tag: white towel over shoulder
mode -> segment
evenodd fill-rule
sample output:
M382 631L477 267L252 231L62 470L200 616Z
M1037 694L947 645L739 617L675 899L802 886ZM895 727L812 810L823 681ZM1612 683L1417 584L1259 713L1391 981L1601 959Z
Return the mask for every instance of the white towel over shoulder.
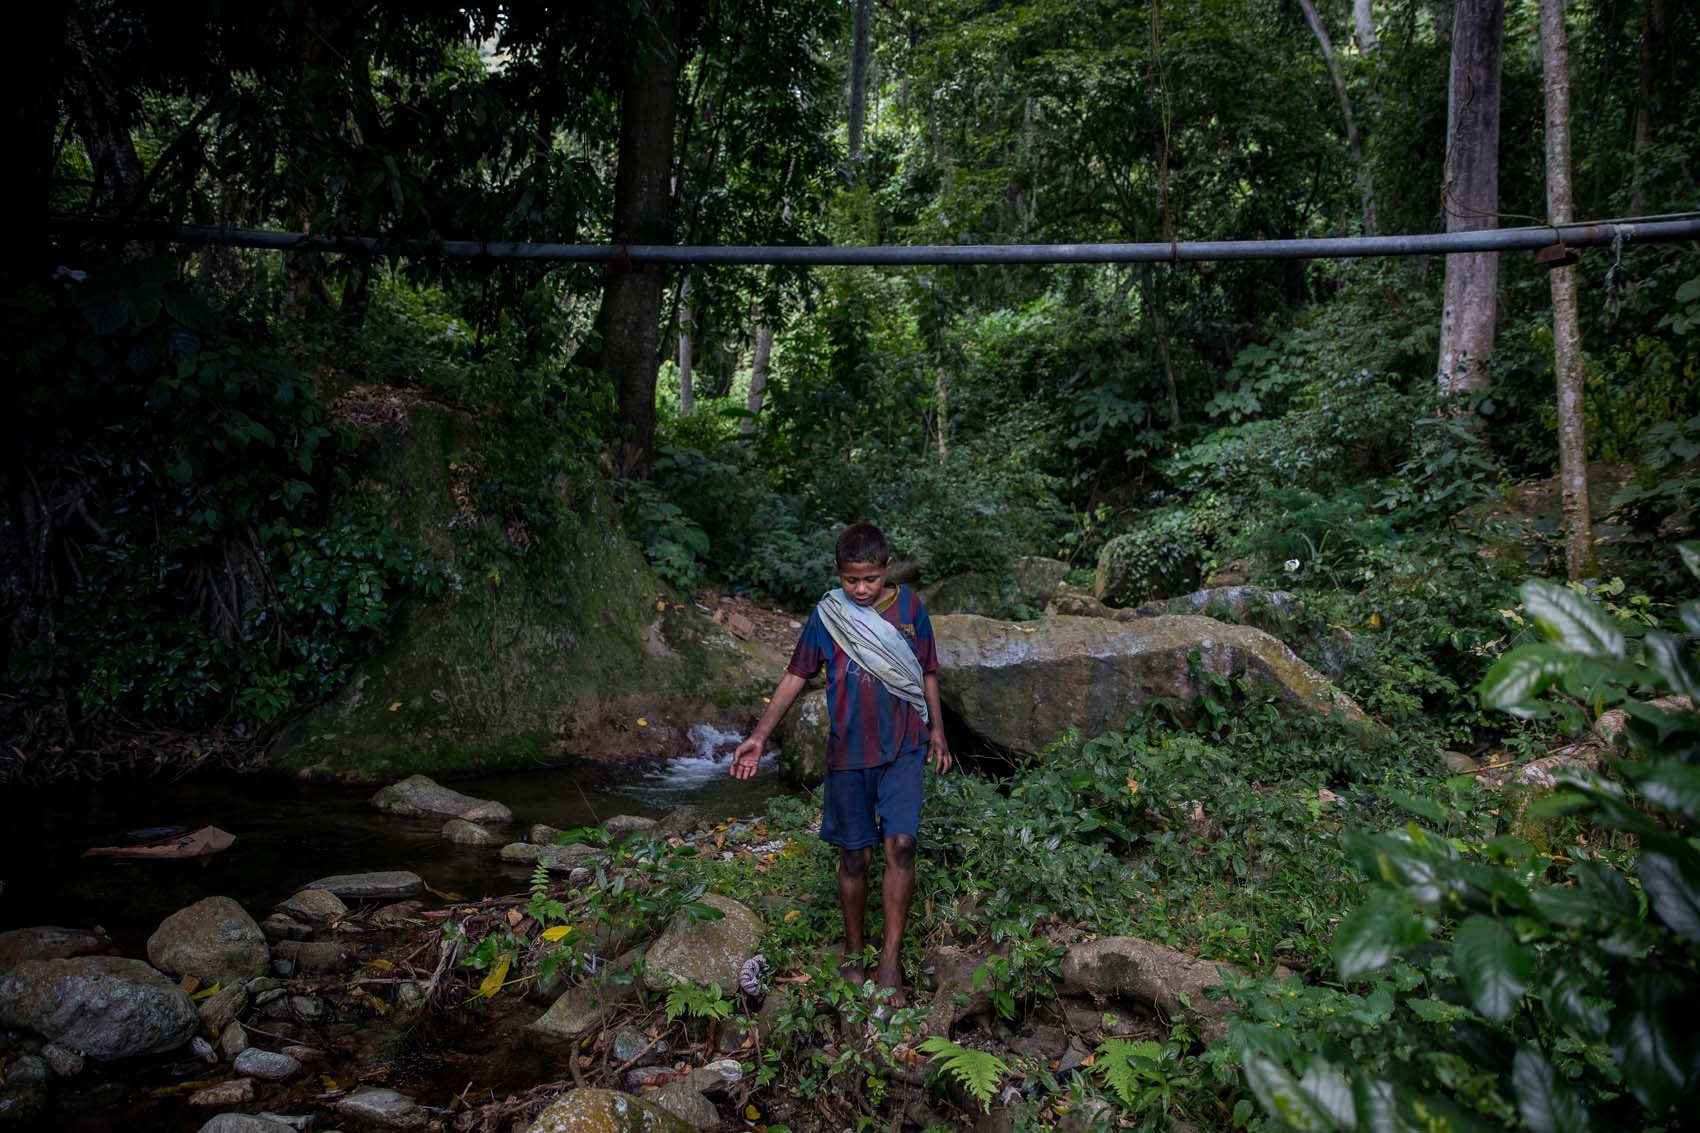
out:
M858 604L839 587L824 594L816 610L837 646L846 651L857 664L880 680L892 694L913 705L919 712L924 723L930 720L925 698L921 665L909 643L894 625L872 609Z

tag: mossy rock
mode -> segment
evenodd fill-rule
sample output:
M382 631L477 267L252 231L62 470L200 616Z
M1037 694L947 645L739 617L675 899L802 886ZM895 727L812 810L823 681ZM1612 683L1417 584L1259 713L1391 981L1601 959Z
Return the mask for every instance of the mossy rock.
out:
M361 662L340 692L287 727L273 746L273 766L302 776L379 781L421 772L438 775L534 764L565 754L601 754L612 747L609 733L643 717L653 730L633 740L658 744L667 718L702 719L706 711L756 703L782 665L770 649L738 640L669 595L624 530L607 488L599 483L557 486L564 499L570 495L580 522L565 538L557 560L544 566L513 564L488 553L493 535L467 514L456 468L488 441L472 418L440 406L418 402L374 440L353 503L375 509L413 542L448 583L444 596L409 601L399 610L382 646Z
M1196 542L1187 537L1146 531L1134 531L1115 537L1106 543L1100 554L1093 589L1094 596L1111 606L1131 606L1188 592L1197 586L1201 577L1202 553Z
M827 748L830 735L830 724L824 689L807 690L793 705L779 729L780 758L782 769L790 781L810 787L823 781L827 767Z

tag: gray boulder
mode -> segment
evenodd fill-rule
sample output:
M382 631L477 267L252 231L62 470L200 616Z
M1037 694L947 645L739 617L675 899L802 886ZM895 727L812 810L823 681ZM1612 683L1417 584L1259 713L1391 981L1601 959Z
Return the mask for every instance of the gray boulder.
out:
M584 1087L568 1091L551 1102L528 1127L527 1133L588 1133L602 1130L606 1133L691 1133L696 1127L647 1099L609 1089Z
M720 1116L714 1104L695 1088L683 1081L674 1081L662 1085L647 1095L647 1100L698 1129L712 1128L720 1123Z
M660 819L652 829L653 835L660 840L672 837L688 837L703 826L703 816L697 807L686 804L675 808Z
M946 615L933 619L942 663L940 682L942 703L982 740L1009 752L1033 754L1072 727L1087 738L1121 727L1133 711L1162 697L1184 715L1195 698L1208 691L1189 659L1197 652L1200 671L1226 677L1242 673L1254 691L1270 693L1293 710L1326 716L1338 710L1348 723L1372 729L1374 725L1356 704L1275 638L1259 630L1195 616L1171 615L1125 622L1101 618L1062 616L1024 623L1000 622L968 615Z
M528 834L527 841L540 845L553 844L555 839L563 830L543 823L532 824Z
M523 842L507 844L500 852L501 860L516 864L542 864L551 872L569 873L576 869L592 867L606 856L601 848L583 844L561 845L539 845Z
M363 1087L331 1103L331 1108L340 1115L388 1129L410 1130L423 1128L429 1123L429 1113L414 1100L392 1089Z
M1198 586L1201 576L1202 554L1197 542L1187 535L1138 530L1112 538L1103 546L1096 569L1093 595L1111 606L1132 606L1169 595L1184 593Z
M224 896L208 897L167 917L147 942L148 961L161 970L179 976L194 976L204 985L237 983L268 971L269 953L266 937L252 917L234 900Z
M785 775L790 781L803 785L811 785L821 782L825 777L830 724L824 690L815 689L804 693L793 705L779 728L780 761Z
M606 832L616 837L653 830L657 824L657 819L631 815L616 815L605 820L601 825Z
M198 1133L284 1133L294 1130L293 1126L258 1116L238 1113L223 1113L212 1118L201 1127Z
M436 815L463 819L474 822L512 822L512 814L508 807L498 802L473 798L442 786L427 776L417 774L382 788L372 796L371 805L384 812L404 816Z
M1222 983L1224 974L1244 975L1236 966L1206 961L1160 944L1131 937L1110 937L1072 945L1064 954L1061 964L1065 993L1104 999L1121 998L1143 1004L1170 1018L1178 1017L1189 1008L1205 1018L1204 1035L1212 1041L1226 1033L1223 1018L1233 1010L1231 1001L1207 998L1205 991Z
M105 936L83 930L53 926L36 926L0 932L0 974L8 971L24 961L74 957L101 953L110 947L110 942Z
M210 1032L221 1032L240 1016L248 1004L248 996L242 983L224 988L201 1002L198 1009L202 1025Z
M233 1061L233 1069L238 1074L266 1081L283 1082L298 1077L303 1071L303 1066L298 1060L286 1054L266 1051L256 1047L249 1047L238 1054Z
M713 893L702 897L701 902L724 913L722 919L698 921L682 910L674 915L661 936L646 954L644 978L649 989L663 992L674 979L701 986L716 983L727 994L735 991L741 967L757 952L762 934L762 920L751 910L740 903Z
M324 974L342 971L350 965L350 955L343 946L335 942L285 941L278 944L275 949L276 956L289 960L296 974Z
M183 1046L196 1032L200 1020L192 997L165 976L142 961L106 955L23 962L0 978L0 1026L27 1030L101 1061L164 1052Z
M502 844L503 838L478 824L464 819L451 818L441 828L441 836L449 842L459 845L481 846Z
M604 998L594 986L579 985L568 989L555 1000L545 1013L529 1026L533 1032L548 1039L569 1040L578 1038L594 1029L601 1023L604 1007Z
M1244 585L1199 589L1183 596L1147 602L1132 608L1131 615L1135 617L1153 617L1171 614L1192 614L1208 616L1224 622L1253 626L1272 634L1280 635L1292 630L1304 613L1303 601L1290 592Z
M296 921L308 924L323 924L345 916L348 911L346 904L335 894L327 890L309 888L298 892L276 906L278 912Z
M326 890L343 899L371 899L394 900L416 896L424 891L424 881L414 872L397 870L323 877L309 884L306 888Z

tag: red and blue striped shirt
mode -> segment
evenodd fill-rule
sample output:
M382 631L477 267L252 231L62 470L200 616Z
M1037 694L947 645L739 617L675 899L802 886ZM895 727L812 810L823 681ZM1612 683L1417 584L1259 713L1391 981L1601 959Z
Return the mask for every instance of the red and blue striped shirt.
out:
M827 674L826 694L830 728L826 766L832 771L878 767L907 752L928 745L928 729L916 707L890 693L879 679L861 668L834 642L817 609L806 623L787 668L790 673L808 680L824 666ZM924 674L939 669L933 629L921 600L909 587L899 586L889 605L876 611L899 630L915 653Z

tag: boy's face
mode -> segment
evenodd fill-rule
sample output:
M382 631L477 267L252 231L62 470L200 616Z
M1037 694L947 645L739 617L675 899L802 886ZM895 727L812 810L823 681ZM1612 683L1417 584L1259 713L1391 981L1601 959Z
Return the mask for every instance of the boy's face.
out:
M885 590L886 574L890 562L889 558L884 562L841 562L837 564L840 582L846 594L859 605L868 606L874 603Z

